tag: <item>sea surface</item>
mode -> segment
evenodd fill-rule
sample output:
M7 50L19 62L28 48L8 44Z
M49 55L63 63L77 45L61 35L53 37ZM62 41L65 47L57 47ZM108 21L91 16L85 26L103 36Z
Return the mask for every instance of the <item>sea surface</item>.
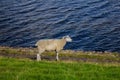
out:
M120 52L120 0L0 0L0 45L2 46L23 47L34 47L35 43L39 40L41 39L60 38L64 36L65 35L70 35L73 40L73 42L69 43L67 43L64 49L80 50L87 51L107 51Z

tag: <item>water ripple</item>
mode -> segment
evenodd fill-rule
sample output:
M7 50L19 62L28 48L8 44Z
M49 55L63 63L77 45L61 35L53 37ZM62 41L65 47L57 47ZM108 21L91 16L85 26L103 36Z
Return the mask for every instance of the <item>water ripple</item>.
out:
M66 45L64 49L69 49L84 50L88 51L92 50L97 51L116 51L120 52L120 19L120 5L119 0L68 0L39 0L12 0L14 1L6 0L1 0L0 5L0 45L4 45L16 47L15 46L29 47L34 46L35 42L40 39L47 38L60 38L65 35L69 35L73 38L73 42Z

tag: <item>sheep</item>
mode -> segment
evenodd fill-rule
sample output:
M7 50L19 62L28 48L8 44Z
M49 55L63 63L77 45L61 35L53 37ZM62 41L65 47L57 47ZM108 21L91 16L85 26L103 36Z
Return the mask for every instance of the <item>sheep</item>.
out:
M59 56L59 51L62 50L66 43L67 42L72 42L72 40L69 36L66 36L62 37L62 39L43 39L38 41L38 42L34 45L38 47L38 51L39 53L37 55L37 61L40 61L41 59L41 54L45 51L55 51L56 53L56 58L57 62L59 59L58 54Z

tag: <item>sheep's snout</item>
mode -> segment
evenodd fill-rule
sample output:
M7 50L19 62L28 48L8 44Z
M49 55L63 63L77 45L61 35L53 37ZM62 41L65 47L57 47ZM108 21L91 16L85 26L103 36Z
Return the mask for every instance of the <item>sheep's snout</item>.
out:
M68 42L72 42L72 39L71 38L67 38L66 41Z

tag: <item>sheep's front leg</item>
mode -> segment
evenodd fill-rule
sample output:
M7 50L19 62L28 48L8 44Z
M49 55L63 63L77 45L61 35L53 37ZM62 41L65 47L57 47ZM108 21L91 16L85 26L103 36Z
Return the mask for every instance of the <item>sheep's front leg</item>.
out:
M59 61L59 56L58 58L59 54L58 51L57 53L56 51L56 60Z
M41 57L40 54L37 54L37 61L41 61Z

